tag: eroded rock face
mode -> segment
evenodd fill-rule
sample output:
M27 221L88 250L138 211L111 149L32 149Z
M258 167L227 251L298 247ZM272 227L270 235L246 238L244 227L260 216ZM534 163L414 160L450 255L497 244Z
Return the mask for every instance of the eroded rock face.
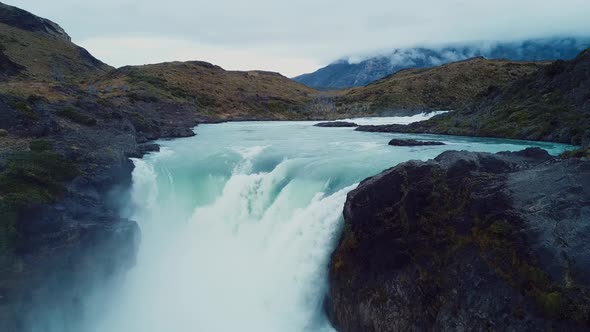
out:
M5 54L4 53L1 46L0 47L0 77L4 78L7 77L14 76L25 70L26 68L14 62Z
M106 295L109 285L121 279L134 264L141 236L138 224L134 221L121 217L118 206L108 198L112 195L113 199L124 199L123 194L129 185L133 164L127 159L121 158L119 163L104 164L92 174L87 173L68 184L63 199L53 204L34 204L19 212L16 224L18 236L13 253L3 252L0 258L0 331L13 332L46 330L58 321L60 331L69 332L82 331L80 326L87 318L90 296L96 291Z
M344 211L346 223L341 240L330 261L330 288L326 303L326 311L337 330L342 332L450 330L504 330L508 331L562 329L588 330L590 320L589 271L590 248L585 240L590 224L590 161L577 159L555 160L541 149L528 149L520 152L494 154L462 152L446 152L428 162L407 162L364 181L358 188L349 194Z

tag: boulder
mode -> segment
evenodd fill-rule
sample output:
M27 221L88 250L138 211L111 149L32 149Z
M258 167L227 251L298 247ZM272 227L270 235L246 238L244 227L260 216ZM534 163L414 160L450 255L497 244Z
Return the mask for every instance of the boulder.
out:
M331 258L329 269L329 290L325 304L326 311L335 328L341 332L504 330L509 331L556 330L590 330L590 243L586 240L590 227L590 161L581 159L555 160L541 149L531 148L521 152L496 154L448 151L427 162L409 161L362 182L357 189L349 193L344 210L345 226L339 243Z
M389 145L396 146L405 146L409 147L414 146L436 146L445 145L445 143L436 141L421 141L410 139L392 139L389 143Z
M358 125L354 123L350 122L340 121L335 121L331 122L323 122L315 124L314 126L321 127L358 127Z

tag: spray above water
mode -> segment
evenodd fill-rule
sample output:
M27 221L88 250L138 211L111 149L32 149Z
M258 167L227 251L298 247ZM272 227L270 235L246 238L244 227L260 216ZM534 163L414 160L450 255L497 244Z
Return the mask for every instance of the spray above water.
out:
M449 147L394 148L387 145L392 135L355 132L351 129L323 129L304 122L274 123L251 122L201 126L197 137L163 142L162 152L135 161L136 168L133 174L133 218L141 224L143 239L137 263L100 315L90 325L89 331L129 332L238 331L267 332L333 331L322 310L326 286L328 259L337 242L342 224L342 210L347 194L360 180L406 160L432 158ZM458 149L491 151L516 150L532 145L558 150L561 146L549 144L531 144L511 141L406 135L410 138L441 139Z
M187 221L175 220L173 200L166 196L173 195L174 191L160 191L162 187L174 188L174 178L155 159L151 161L137 160L134 176L134 201L140 204L136 217L152 219L144 231L144 247L136 268L129 277L128 289L123 290L119 304L115 306L100 331L310 331L330 330L321 310L325 284L325 267L337 235L341 218L341 209L350 186L329 194L322 192L328 182L301 180L292 177L294 168L300 167L300 161L284 160L269 172L254 172L253 165L255 159L265 148L257 147L236 150L241 159L234 167L219 196L210 204L196 207Z

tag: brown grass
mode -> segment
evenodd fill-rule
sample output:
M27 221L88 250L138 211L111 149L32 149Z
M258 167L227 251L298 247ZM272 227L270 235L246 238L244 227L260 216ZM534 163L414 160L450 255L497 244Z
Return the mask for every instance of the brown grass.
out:
M530 62L519 62L499 60L488 60L481 58L476 58L427 69L407 69L363 87L341 91L339 99L341 104L348 105L360 104L368 106L375 111L381 111L389 109L417 108L432 109L452 109L460 107L472 101L491 86L503 86L536 71L546 63Z
M102 63L94 63L84 54L83 49L68 41L51 37L47 35L23 30L0 23L0 44L4 50L3 52L14 62L25 67L26 71L25 75L27 80L32 80L36 82L51 82L55 81L74 82L79 82L91 76L105 73L112 68Z

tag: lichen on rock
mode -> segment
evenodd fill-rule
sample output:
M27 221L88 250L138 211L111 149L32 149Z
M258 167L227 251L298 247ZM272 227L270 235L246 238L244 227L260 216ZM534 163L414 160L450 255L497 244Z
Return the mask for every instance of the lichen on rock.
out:
M583 242L588 216L587 202L578 197L590 197L590 162L574 159L565 161L554 159L541 149L528 149L520 152L492 154L448 151L428 162L407 162L362 182L358 188L349 194L344 210L346 223L341 241L332 256L330 267L330 287L325 308L335 327L342 332L424 330L528 330L572 328L586 330L590 323L590 297L587 266L590 250ZM567 195L573 190L579 196ZM566 215L556 213L560 208ZM551 190L541 187L551 185Z

